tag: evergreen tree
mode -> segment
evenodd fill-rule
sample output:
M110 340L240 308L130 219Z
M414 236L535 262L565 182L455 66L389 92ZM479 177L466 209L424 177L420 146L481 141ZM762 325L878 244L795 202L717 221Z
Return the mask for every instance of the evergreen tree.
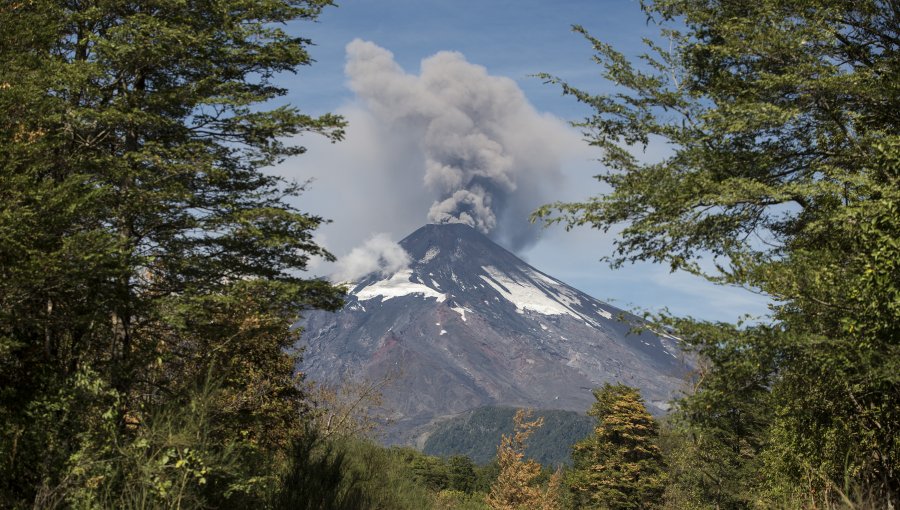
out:
M312 232L323 220L292 205L303 188L262 171L266 167L304 151L289 138L307 132L340 139L344 122L336 116L310 117L289 106L263 107L286 91L271 84L274 74L309 64L308 40L287 34L281 26L292 20L315 20L328 0L190 1L36 0L0 5L0 436L0 507L22 507L38 501L64 501L79 486L114 492L135 481L109 475L121 449L150 421L156 409L188 402L212 372L217 383L211 410L213 445L244 444L242 468L256 474L195 486L211 505L221 496L241 507L240 494L262 494L275 476L271 471L295 434L303 402L291 348L297 337L288 327L302 309L338 307L341 293L324 281L305 279L301 273L311 256L331 256L312 241ZM173 469L177 456L166 456L159 469Z
M586 224L605 230L624 223L611 263L650 260L702 275L717 283L743 287L773 298L771 320L743 326L670 319L682 337L710 362L693 395L680 404L681 421L699 441L697 451L723 457L696 460L703 495L715 495L712 504L737 508L758 500L834 499L848 484L896 501L900 494L900 330L900 244L900 123L900 90L900 12L895 1L783 0L742 1L660 0L643 3L650 19L661 24L665 45L651 42L639 65L577 26L593 46L604 77L617 86L614 94L596 95L547 76L595 111L580 125L603 154L606 170L598 177L612 192L583 202L546 206L536 216L573 226ZM635 153L652 142L668 143L672 151L659 161L646 162Z
M587 414L598 419L594 435L573 445L574 466L567 479L569 489L576 507L614 510L645 509L656 507L661 500L665 484L665 471L661 452L658 443L658 427L654 419L647 411L637 390L623 385L606 385L602 388L594 390L595 402Z

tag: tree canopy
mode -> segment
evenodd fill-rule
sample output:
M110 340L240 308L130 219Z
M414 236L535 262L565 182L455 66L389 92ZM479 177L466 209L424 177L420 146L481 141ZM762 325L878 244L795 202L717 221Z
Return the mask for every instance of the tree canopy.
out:
M542 487L537 483L541 470L541 465L532 459L525 459L526 442L536 429L543 425L543 419L539 418L529 421L533 414L533 410L518 409L514 417L514 432L509 435L504 434L497 449L497 460L499 467L499 472L486 497L485 501L490 508L496 510L558 510L560 506L561 471L557 470L551 477L546 487Z
M292 206L303 187L267 173L264 168L305 150L292 142L294 135L314 133L340 140L344 121L333 115L314 117L272 102L286 92L272 83L273 76L310 64L309 40L285 32L285 22L316 19L328 0L194 1L38 0L0 5L0 251L0 506L29 506L42 498L67 498L77 486L93 485L111 491L130 482L78 465L77 458L96 467L117 455L116 437L135 439L149 426L154 410L180 402L186 407L199 387L217 388L206 396L214 422L219 446L240 441L257 454L243 468L258 469L270 448L283 447L294 433L303 403L291 348L297 335L288 328L303 309L337 307L342 295L330 284L301 275L311 256L332 257L311 238L323 219ZM221 481L220 495L258 492L258 487L239 486L233 477Z
M830 498L849 484L884 496L900 494L900 341L900 213L900 126L900 11L895 1L784 0L741 1L660 0L642 3L651 21L660 25L660 38L646 41L649 51L636 62L576 26L592 45L604 77L616 87L612 94L594 94L550 75L545 77L593 109L593 114L579 123L590 143L603 149L601 181L612 191L577 203L553 203L540 209L535 217L569 226L587 225L604 230L621 227L610 262L615 265L646 259L702 275L714 282L747 288L772 298L771 316L745 327L671 319L681 336L711 363L699 381L696 394L682 403L680 413L689 425L705 432L694 437L727 439L721 446L737 464L756 463L764 468L743 471L741 505L757 497L782 498L798 492ZM651 144L665 144L671 149L665 157L649 163L639 152ZM706 486L729 483L726 477L708 477Z
M567 477L567 484L572 495L575 507L587 509L648 509L660 505L665 485L665 470L661 451L658 445L658 424L648 412L637 390L620 384L615 385L608 384L593 391L596 401L587 413L598 421L593 435L580 441L573 446L574 467Z

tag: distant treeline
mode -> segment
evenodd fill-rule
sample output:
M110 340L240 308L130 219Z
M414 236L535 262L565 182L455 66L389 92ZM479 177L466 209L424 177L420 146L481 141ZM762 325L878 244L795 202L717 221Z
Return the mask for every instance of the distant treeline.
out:
M502 435L513 433L513 419L516 412L516 408L487 406L475 409L453 417L436 425L424 444L423 452L429 455L447 457L460 454L467 456L479 464L486 464L494 458ZM552 410L535 411L535 416L543 419L544 423L542 427L536 430L529 440L525 455L546 466L572 465L571 450L572 445L592 434L596 420L585 415L570 411Z

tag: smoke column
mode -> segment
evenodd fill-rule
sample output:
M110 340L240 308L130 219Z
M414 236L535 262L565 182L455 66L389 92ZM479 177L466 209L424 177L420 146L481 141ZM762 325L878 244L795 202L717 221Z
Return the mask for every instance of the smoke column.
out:
M395 61L392 53L370 42L355 40L347 45L346 73L350 86L384 131L413 137L424 161L421 177L422 191L432 194L433 202L427 214L427 221L435 223L466 223L515 250L528 246L536 240L539 229L528 222L529 213L543 203L553 200L561 178L560 165L562 148L572 135L558 119L537 113L513 80L488 74L485 68L468 62L457 52L441 52L423 60L419 75L407 74ZM408 183L398 183L397 188L408 188Z

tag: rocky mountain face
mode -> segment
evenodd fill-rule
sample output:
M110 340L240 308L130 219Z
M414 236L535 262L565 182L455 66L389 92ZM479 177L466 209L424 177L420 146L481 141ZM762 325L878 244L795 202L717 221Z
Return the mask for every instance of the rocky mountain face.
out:
M639 388L651 411L660 414L668 408L667 402L683 388L687 367L674 336L632 330L637 318L585 294L536 269L470 227L460 224L426 225L399 242L413 260L407 269L391 274L373 273L352 284L345 307L337 313L311 312L303 321L302 345L306 348L301 368L313 380L335 383L349 376L377 380L389 375L390 381L383 389L384 406L393 424L385 431L388 443L423 443L431 426L442 419L478 407L492 405L586 411L594 400L590 390L606 382L620 382Z

